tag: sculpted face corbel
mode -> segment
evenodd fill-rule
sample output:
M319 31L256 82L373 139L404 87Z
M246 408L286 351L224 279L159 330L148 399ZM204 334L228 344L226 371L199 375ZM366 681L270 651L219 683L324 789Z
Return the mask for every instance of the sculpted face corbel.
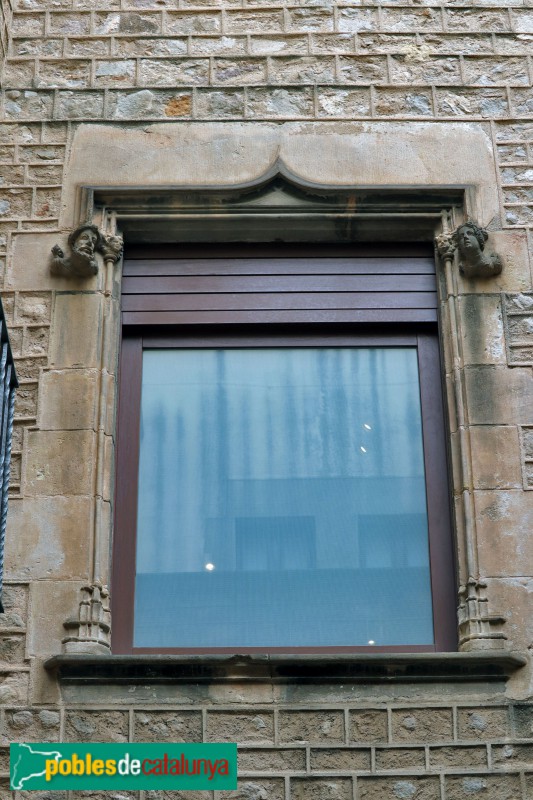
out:
M79 226L70 233L67 241L69 249L68 255L56 244L52 249L53 258L50 266L51 274L64 277L88 278L92 277L98 273L98 262L95 255L99 253L105 260L118 261L122 252L122 238L118 236L104 236L95 225L87 223Z
M466 222L458 227L452 236L459 255L459 269L466 278L490 278L501 273L503 266L502 262L498 254L486 248L488 234L487 230L478 226L472 222Z

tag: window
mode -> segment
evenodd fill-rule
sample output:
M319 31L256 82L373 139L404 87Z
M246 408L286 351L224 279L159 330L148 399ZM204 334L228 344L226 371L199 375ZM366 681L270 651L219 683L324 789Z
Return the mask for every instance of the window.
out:
M183 299L188 277L190 294L231 286L222 258L214 258L209 269L224 275L199 279L191 274L209 270L197 260L155 268L156 272L175 271L178 281L166 274L152 300L139 299L142 277L125 278L124 314L147 314L143 327L125 327L122 355L114 593L115 650L143 652L175 650L236 652L269 651L445 650L454 648L453 564L447 494L438 342L434 325L427 322L397 325L331 324L330 320L280 325L244 325L230 331L216 316L231 300L224 291L213 299ZM337 271L360 268L353 256L334 266L319 258L329 275L306 301L320 311L331 302L327 284L337 279ZM366 264L383 296L370 302L382 312L388 294L397 314L398 292L389 291L398 274L384 279L383 262ZM264 259L257 259L240 281L249 291L234 301L236 321L250 303ZM271 305L287 306L286 273L262 284L281 287ZM186 324L168 325L168 313L187 315ZM194 312L202 318L196 330L189 324ZM359 269L359 293L366 286ZM409 302L430 304L418 295ZM308 274L317 265L305 260ZM303 291L290 298L297 306ZM295 285L310 283L304 274ZM287 268L302 269L303 260Z

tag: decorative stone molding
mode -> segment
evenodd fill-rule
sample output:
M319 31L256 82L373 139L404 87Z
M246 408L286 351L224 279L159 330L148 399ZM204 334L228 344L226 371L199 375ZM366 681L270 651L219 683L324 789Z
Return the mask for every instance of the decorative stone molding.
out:
M443 233L437 236L435 240L439 255L442 260L453 258L454 254L458 254L460 272L467 278L488 278L493 277L501 273L503 264L499 255L485 247L489 235L487 230L478 226L473 221L468 221L457 227L453 232Z
M62 641L64 653L79 653L106 654L110 653L110 640L111 620L109 604L109 593L107 587L98 582L82 587L82 598L79 605L78 617L68 619L63 625L69 634Z
M65 255L64 251L56 244L52 249L53 256L50 268L52 274L65 277L90 278L98 273L98 263L96 259L96 253L100 253L105 261L117 262L121 258L123 242L121 237L102 234L96 226L88 222L77 227L68 237L69 255Z
M459 596L458 620L459 628L459 648L463 651L504 649L507 637L500 629L506 621L500 614L488 614L488 599L486 595L486 583L471 577L466 585L459 588Z

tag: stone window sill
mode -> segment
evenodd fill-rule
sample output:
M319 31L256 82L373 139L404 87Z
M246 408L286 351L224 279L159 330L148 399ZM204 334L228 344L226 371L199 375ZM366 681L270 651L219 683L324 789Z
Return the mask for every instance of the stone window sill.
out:
M90 684L109 683L132 684L136 683L221 682L313 683L350 681L356 683L459 682L500 682L528 663L526 658L522 653L506 651L479 651L456 653L409 653L405 654L385 653L371 654L277 655L118 655L64 654L49 658L43 666L62 682Z

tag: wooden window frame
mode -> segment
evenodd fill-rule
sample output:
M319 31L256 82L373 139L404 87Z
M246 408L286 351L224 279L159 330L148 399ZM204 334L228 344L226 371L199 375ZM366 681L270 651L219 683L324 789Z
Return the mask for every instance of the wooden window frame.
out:
M151 328L125 328L121 349L117 457L116 508L113 550L113 652L119 654L155 654L302 653L399 653L448 652L457 650L455 563L453 550L439 343L436 325L411 324L373 327L353 326L313 325L303 329L290 326L276 332L269 326L245 326L229 331L227 326L212 325L194 329L184 325L178 332ZM429 531L430 567L435 641L433 645L383 646L228 648L213 647L191 648L133 648L133 631L138 467L142 368L142 354L145 347L167 348L192 347L297 347L328 346L416 346L418 353Z

